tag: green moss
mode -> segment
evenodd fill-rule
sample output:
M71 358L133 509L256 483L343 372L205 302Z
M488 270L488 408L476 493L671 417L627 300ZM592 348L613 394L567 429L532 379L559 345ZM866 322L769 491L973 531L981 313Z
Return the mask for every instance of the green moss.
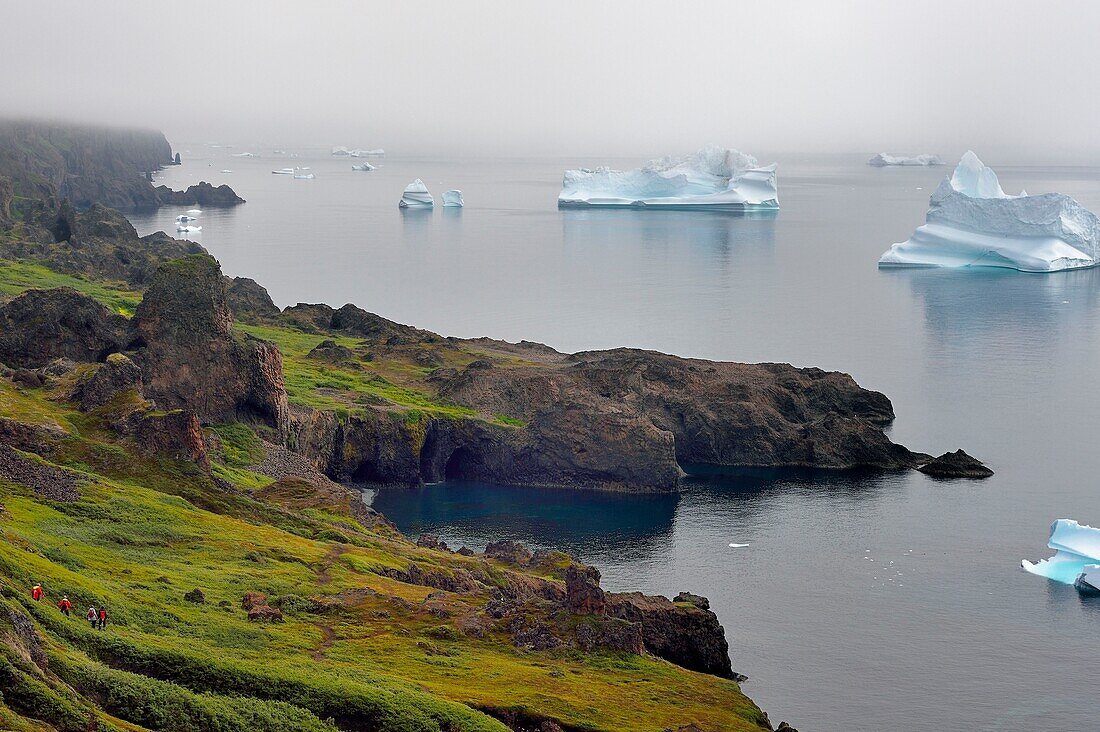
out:
M48 289L60 287L69 287L92 297L99 301L112 310L126 316L131 316L141 299L141 295L123 283L114 283L94 281L71 275L56 272L39 263L0 259L0 296L13 296L29 289Z

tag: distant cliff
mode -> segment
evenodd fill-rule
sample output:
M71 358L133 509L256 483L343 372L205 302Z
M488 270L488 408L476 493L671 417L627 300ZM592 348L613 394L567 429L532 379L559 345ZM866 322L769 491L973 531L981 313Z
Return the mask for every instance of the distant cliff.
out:
M158 205L156 192L145 174L173 162L171 146L162 133L150 130L137 130L30 121L0 120L0 176L10 179L16 199L57 197L68 200L76 208L86 208L98 203L117 208L152 207Z
M148 175L164 166L176 164L169 142L160 131L101 127L42 121L0 120L0 221L15 215L35 201L67 201L77 209L86 209L97 203L116 209L152 208L166 204L232 205L243 202L227 185L215 189L207 184L190 187L187 192L174 192L164 186L154 187ZM212 193L203 201L196 193Z

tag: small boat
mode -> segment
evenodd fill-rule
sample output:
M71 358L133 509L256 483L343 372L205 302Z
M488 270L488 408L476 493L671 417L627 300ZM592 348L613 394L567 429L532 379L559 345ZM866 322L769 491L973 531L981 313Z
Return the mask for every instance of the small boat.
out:
M281 175L295 175L295 168L289 168L284 168L276 170L271 170L272 174Z
M370 171L375 170L375 166L374 166L369 163L364 163L362 164L353 164L351 167L353 171Z

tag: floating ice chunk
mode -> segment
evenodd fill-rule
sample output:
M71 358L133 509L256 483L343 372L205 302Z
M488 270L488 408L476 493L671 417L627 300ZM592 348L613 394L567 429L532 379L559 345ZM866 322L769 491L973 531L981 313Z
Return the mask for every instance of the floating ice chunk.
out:
M736 211L757 210L778 210L776 165L760 167L756 158L735 150L709 146L683 158L668 157L651 161L638 170L622 171L606 168L569 170L565 172L558 202L559 207L593 207L728 210Z
M398 205L403 208L427 208L433 206L434 202L433 198L423 181L418 178L407 186Z
M1100 594L1100 564L1091 564L1085 566L1074 582L1074 586L1083 594L1093 595Z
M729 548L744 548L749 546L749 544L739 543L732 543L732 542L728 544Z
M453 189L444 192L442 196L443 206L448 207L463 207L464 203L462 191L457 189Z
M331 155L336 156L347 156L350 154L348 148L341 146L334 146L331 151Z
M229 169L222 169L220 172L224 174L229 174L233 173L233 171Z
M369 163L364 163L360 164L353 164L351 167L353 171L371 171L375 170L375 166Z
M355 157L378 156L384 156L385 152L384 149L373 149L365 150L357 149L349 152L350 156Z
M183 215L178 215L175 220L178 223L185 223L189 221L193 221L197 219L193 216Z
M293 179L314 179L316 175L307 171L311 170L307 167L303 168L295 168L293 172Z
M202 211L199 209L191 209L186 212L189 215L194 216L198 216L202 214Z
M1100 581L1100 567L1097 566L1100 561L1100 529L1080 524L1072 519L1058 519L1052 525L1048 546L1057 551L1053 557L1034 563L1022 559L1021 564L1026 571L1066 584L1075 584L1081 576L1085 575L1084 583L1095 588Z
M193 233L198 232L202 230L202 226L192 226L184 224L178 224L176 230L180 233Z
M941 182L931 197L925 224L919 227L907 241L893 245L879 260L880 267L958 267L981 266L1008 268L1031 272L1047 272L1089 267L1100 264L1100 219L1068 196L1056 193L1012 196L1004 193L993 170L985 166L974 153L967 151L950 178Z
M243 152L241 153L236 153L232 154L233 157L246 158L255 158L259 155L249 152Z
M911 156L894 155L884 152L875 155L868 161L868 165L879 167L892 166L930 166L943 165L944 161L939 156L931 154L922 154Z

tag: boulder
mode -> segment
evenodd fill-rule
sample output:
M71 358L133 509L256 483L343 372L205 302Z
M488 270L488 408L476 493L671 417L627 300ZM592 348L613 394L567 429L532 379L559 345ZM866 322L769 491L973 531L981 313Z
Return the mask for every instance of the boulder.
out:
M134 439L138 446L143 452L195 463L205 468L209 468L209 461L201 425L195 413L187 410L175 410L164 413L152 412L136 415L132 428Z
M338 344L333 340L324 340L312 349L307 355L308 358L318 360L337 365L347 365L354 364L357 360L355 353L350 349L344 346Z
M484 551L485 557L515 565L522 566L527 564L533 556L530 550L520 542L509 540L501 540L487 544Z
M127 320L110 311L97 301L70 288L58 288L50 290L29 290L0 306L0 361L11 366L27 368L42 367L62 356L78 362L95 362L104 360L109 354L122 350L126 338Z
M594 567L579 565L571 565L565 570L566 602L567 608L571 613L580 615L603 614L607 607L607 599L606 594L599 586L601 576L599 571Z

